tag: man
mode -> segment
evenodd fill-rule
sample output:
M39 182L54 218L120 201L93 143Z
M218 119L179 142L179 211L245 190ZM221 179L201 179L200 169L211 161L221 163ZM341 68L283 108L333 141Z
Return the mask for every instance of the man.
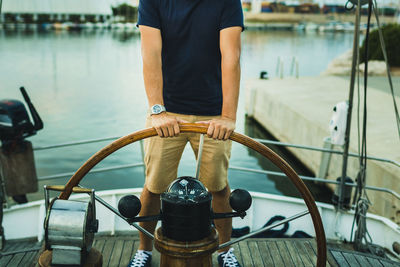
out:
M146 92L150 108L150 112L145 126L155 128L159 136L147 139L145 144L146 181L141 197L142 208L141 216L158 214L160 209L160 195L177 176L177 168L185 145L189 141L196 155L199 142L199 134L179 134L179 122L195 122L209 125L204 145L200 178L213 197L212 207L215 212L230 212L229 199L230 190L227 180L227 170L231 147L231 142L227 140L235 128L240 78L240 35L243 29L243 14L240 0L140 0L138 25L141 33L143 66L143 72ZM140 233L140 246L129 266L150 266L152 246L152 241ZM230 240L232 225L232 219L215 220L220 244ZM240 266L235 257L231 247L220 251L218 258L220 266ZM150 232L154 232L156 223L150 222L140 224Z

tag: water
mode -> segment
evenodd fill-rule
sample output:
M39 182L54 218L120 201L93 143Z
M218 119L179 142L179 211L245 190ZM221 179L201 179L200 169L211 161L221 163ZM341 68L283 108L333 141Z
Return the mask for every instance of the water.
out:
M18 89L22 85L26 87L45 124L45 129L29 139L36 147L81 140L125 135L144 128L147 105L141 70L140 38L137 34L107 31L79 32L42 32L0 31L0 99L22 99ZM331 60L352 47L352 34L308 34L303 32L245 31L242 36L242 84L236 131L244 134L246 124L244 106L245 89L243 85L247 79L258 77L261 70L267 70L271 78L275 75L278 55L284 63L285 77L290 73L291 61L294 56L298 58L300 76L315 76L324 70ZM109 142L34 152L38 176L75 171L93 154ZM109 172L88 176L83 180L82 185L100 190L143 186L143 168L139 168ZM260 191L278 194L291 194L284 185L286 180L280 177L280 187L276 177L267 177L261 174L251 175L242 172L230 171L230 183L233 188L243 187L249 190ZM96 167L103 167L140 162L142 157L137 143L114 153ZM266 165L241 145L234 144L230 165L259 169L271 168L270 164ZM195 163L193 154L188 145L179 168L179 175L194 175ZM68 178L40 182L40 187L44 184L65 184ZM29 199L36 199L42 196L41 189L39 193L28 195ZM307 171L298 168L297 171L303 174ZM250 123L247 127L255 127Z

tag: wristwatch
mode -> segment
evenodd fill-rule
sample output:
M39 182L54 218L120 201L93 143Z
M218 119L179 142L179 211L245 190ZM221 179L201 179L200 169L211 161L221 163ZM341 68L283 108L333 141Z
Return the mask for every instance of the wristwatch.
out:
M150 109L150 114L152 115L156 115L166 111L166 110L165 106L164 106L160 104L157 104L153 105Z

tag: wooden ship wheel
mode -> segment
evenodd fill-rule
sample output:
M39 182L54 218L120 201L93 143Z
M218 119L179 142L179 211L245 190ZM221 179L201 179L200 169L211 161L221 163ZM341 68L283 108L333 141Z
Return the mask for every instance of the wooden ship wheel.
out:
M147 219L162 220L162 226L156 230L155 235L148 233L144 233L151 238L155 238L155 247L161 252L161 266L207 266L212 266L211 254L219 248L226 247L241 240L240 238L223 244L218 244L218 234L213 227L206 231L206 236L202 235L197 238L189 238L189 240L182 240L181 237L175 238L176 234L169 234L169 232L162 227L168 228L164 213L168 213L166 211L157 216L148 216L133 218L139 213L140 205L134 198L133 202L138 208L134 211L129 222L137 221L143 221ZM317 266L322 267L326 266L327 255L325 234L320 214L311 193L303 182L287 162L266 146L244 135L236 133L232 133L230 139L260 153L285 173L300 193L309 211L291 217L292 220L310 213L315 232L317 247ZM64 187L59 187L58 190L62 191L59 196L58 200L68 200L73 191L86 192L78 187L80 182L87 173L97 164L111 154L123 147L134 142L158 135L153 127L132 133L117 140L108 145L96 153L80 167L77 171L70 179ZM185 123L180 125L180 131L183 133L190 133L207 134L207 126L203 125ZM242 216L248 207L235 208L231 203L232 208L237 211L226 215L216 214L206 215L213 219ZM174 199L170 194L163 198L162 194L161 201ZM207 211L208 197L203 197ZM125 217L128 215L121 214Z

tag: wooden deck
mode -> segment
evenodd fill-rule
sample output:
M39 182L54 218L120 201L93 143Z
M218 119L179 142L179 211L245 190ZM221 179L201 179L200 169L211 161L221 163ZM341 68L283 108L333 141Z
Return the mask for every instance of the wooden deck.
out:
M316 245L314 239L249 239L234 245L235 250L235 254L243 267L278 266L291 266L295 267L302 266L306 267L315 266L316 260ZM126 235L119 235L117 236L97 236L94 243L94 247L103 253L103 266L108 267L126 266L139 245L138 236ZM17 266L30 267L38 266L37 261L42 244L30 241L20 242L9 241L5 246L0 257L0 267L4 266L17 267ZM391 267L400 266L400 264L392 261L348 250L337 249L337 246L329 246L328 253L328 261L327 266L352 266L369 267ZM153 262L152 266L158 266L160 257L159 253L155 251L153 254ZM213 257L214 266L218 266L216 259L216 253Z

